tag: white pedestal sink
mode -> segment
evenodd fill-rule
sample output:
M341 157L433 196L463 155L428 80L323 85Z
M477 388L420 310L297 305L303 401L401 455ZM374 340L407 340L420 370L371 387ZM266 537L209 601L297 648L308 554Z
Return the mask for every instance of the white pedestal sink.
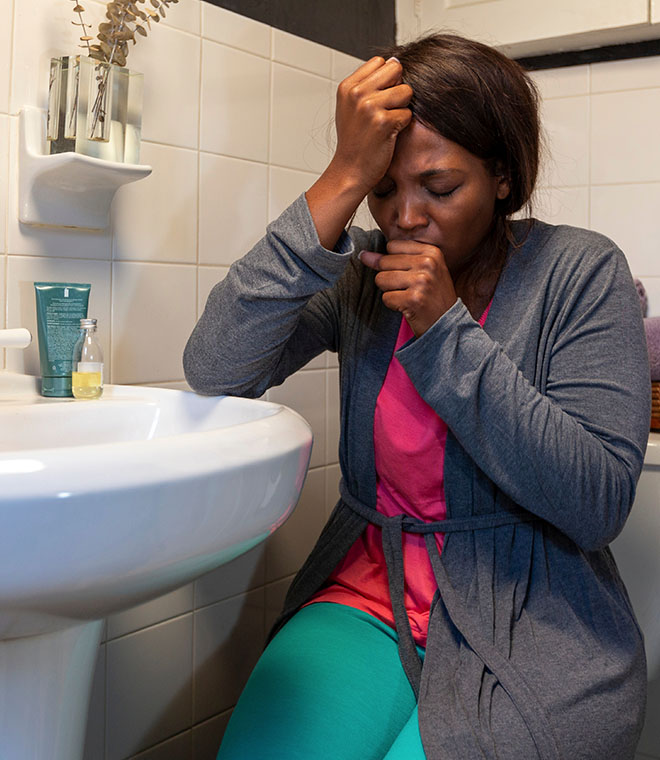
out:
M102 400L42 399L35 378L0 371L0 760L79 760L82 755L87 706L104 617L163 594L228 561L263 540L287 519L298 499L308 467L312 438L309 426L298 414L278 404L230 397L207 398L180 391L141 387L106 386Z

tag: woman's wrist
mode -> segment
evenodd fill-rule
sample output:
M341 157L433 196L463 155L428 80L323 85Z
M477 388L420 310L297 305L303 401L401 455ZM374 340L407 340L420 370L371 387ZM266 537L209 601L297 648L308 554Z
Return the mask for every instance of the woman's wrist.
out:
M337 163L333 161L314 184L306 193L307 203L321 243L326 248L332 251L343 231L362 201L370 190L366 183L349 171L344 169Z

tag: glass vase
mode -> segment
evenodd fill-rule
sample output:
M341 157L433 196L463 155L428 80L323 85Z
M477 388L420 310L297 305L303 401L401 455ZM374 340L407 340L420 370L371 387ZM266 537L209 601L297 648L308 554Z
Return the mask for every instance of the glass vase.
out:
M143 92L143 75L116 65L98 61L82 55L51 58L48 103L47 138L51 153L74 152L111 161L135 164L139 163Z

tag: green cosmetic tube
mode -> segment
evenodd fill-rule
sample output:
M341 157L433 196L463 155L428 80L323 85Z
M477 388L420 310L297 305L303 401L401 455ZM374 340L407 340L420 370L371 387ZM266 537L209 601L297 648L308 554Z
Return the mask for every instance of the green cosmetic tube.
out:
M80 319L87 317L90 284L35 282L38 339L42 382L41 395L51 397L72 397L71 381L73 350L80 333Z

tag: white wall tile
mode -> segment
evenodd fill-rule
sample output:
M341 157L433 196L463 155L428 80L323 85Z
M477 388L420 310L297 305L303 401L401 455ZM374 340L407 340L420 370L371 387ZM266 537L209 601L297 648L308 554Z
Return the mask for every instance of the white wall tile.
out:
M237 13L219 7L205 1L202 5L202 34L204 38L269 58L271 50L271 28L267 25Z
M234 706L252 669L260 656L264 642L263 622L264 618L264 587L204 608L195 612L194 665L194 722L197 723Z
M646 184L630 185L595 186L591 188L591 218L592 228L611 237L625 253L632 271L638 276L660 276L660 191L660 182Z
M229 265L249 251L264 234L267 221L268 183L268 168L266 164L202 153L200 157L200 171L199 260L200 264Z
M148 38L140 41L135 47L131 46L128 67L144 74L144 109L142 127L142 139L189 148L198 148L200 67L201 43L200 38L165 26L160 26L151 32ZM174 7L172 14L177 13Z
M7 256L7 327L26 327L33 335L33 343L25 350L7 352L7 368L34 375L40 375L34 281L57 282L79 282L91 284L88 315L98 319L98 336L104 353L106 377L110 377L111 367L110 346L110 315L111 311L110 282L110 262L54 258Z
M542 122L546 135L548 150L539 180L543 186L574 186L587 185L589 181L589 97L558 98L545 101L542 108Z
M590 70L589 65L582 65L531 72L531 77L536 84L544 101L550 98L584 95L589 92Z
M270 162L276 165L316 172L322 171L330 160L333 129L332 123L333 89L330 81L284 65L273 63L273 94Z
M106 636L108 640L122 636L192 611L193 607L193 584L191 583L155 599L132 608L112 615L107 620L107 631Z
M62 228L48 228L22 224L18 220L18 118L12 117L9 121L10 142L9 159L9 190L7 221L7 252L14 254L36 255L93 259L110 259L112 243L111 227L103 231L95 232Z
M228 271L228 267L199 266L198 269L198 284L197 307L197 317L199 318L204 310L208 296L213 287L225 277Z
M297 506L285 524L266 541L266 582L272 582L297 572L304 562L315 543L325 522L325 468L318 468L309 471Z
M332 69L331 78L337 83L343 80L355 71L364 61L356 57L341 52L332 50Z
M589 186L582 187L544 187L538 189L534 199L533 213L535 217L553 224L565 224L589 228Z
M270 167L270 176L268 206L268 218L269 222L275 219L295 200L312 186L319 175L315 173L277 167Z
M0 253L7 252L7 234L8 197L9 177L9 117L0 114Z
M655 87L660 87L660 56L654 56L625 60L599 63L591 65L591 92L598 92Z
M203 40L200 148L205 151L260 161L268 160L268 135L270 87L270 62L257 56Z
M132 757L131 760L190 760L192 751L192 731L187 731L174 737Z
M180 30L188 32L194 35L199 35L201 31L201 6L207 3L202 3L201 0L181 0L176 5L170 6L166 18L161 20L160 25L172 26ZM145 39L140 42L145 42Z
M100 646L94 674L88 712L84 751L83 760L101 760L105 754L105 716L106 668L106 646L103 642Z
M9 107L10 79L11 69L12 35L13 4L13 0L0 0L0 32L0 113L9 113Z
M113 256L114 260L134 260L164 262L196 263L197 257L198 177L198 155L196 151L143 142L140 161L153 167L153 173L142 180L124 186L117 192L113 205L112 221L114 233Z
M113 295L112 348L113 366L112 383L139 383L183 379L182 352L196 320L196 272L193 266L114 262L113 267Z
M196 610L203 607L246 592L263 585L265 580L265 545L262 543L237 558L196 580L194 586L194 602Z
M190 614L109 642L106 646L108 668L107 679L107 740L106 744L107 760L121 760L153 745L189 727L192 719L192 668L193 618Z
M657 125L660 121L660 88L592 95L592 137L591 141L592 161L591 180L593 184L607 184L621 182L634 182L657 181L660 177L660 143L657 132Z
M272 38L272 57L274 61L290 65L330 79L332 73L332 49L322 45L278 29L273 29Z
M80 29L71 23L75 19L71 3L58 0L19 0L15 4L15 11L10 112L15 115L25 105L46 108L50 57L79 54L79 44ZM104 6L96 3L86 3L85 20L96 29L104 14Z
M314 439L311 461L312 468L326 463L325 440L325 370L305 370L296 373L288 378L283 384L268 391L268 399L292 408L300 414L308 421L312 428Z
M198 725L193 728L193 745L192 760L214 760L231 715L231 711L227 711Z

